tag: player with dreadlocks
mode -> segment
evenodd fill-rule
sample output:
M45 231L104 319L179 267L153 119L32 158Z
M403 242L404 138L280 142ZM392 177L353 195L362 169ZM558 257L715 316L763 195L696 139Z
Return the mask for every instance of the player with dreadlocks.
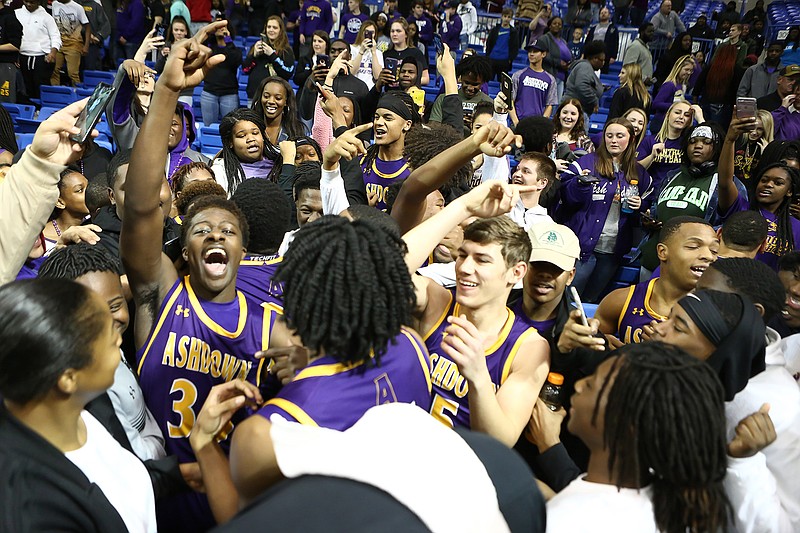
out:
M463 58L456 66L456 72L460 85L457 94L461 102L464 114L464 125L471 128L475 106L481 102L492 103L492 98L482 90L482 85L493 79L493 72L490 60L484 56L475 54ZM430 122L443 122L442 106L445 95L441 94L434 102L431 111Z
M327 216L300 229L292 246L278 269L275 280L284 284L285 323L277 322L270 337L277 345L302 344L310 350L310 363L254 416L238 425L231 450L230 469L214 468L219 472L231 472L214 484L226 483L233 494L238 494L241 501L249 501L280 478L270 436L271 418L274 414L303 424L344 430L353 425L371 406L393 402L414 403L424 409L429 409L431 388L428 352L417 334L403 325L410 323L411 311L415 301L413 285L404 262L405 245L400 237L370 220L350 221L343 217ZM199 463L204 471L212 465L201 458ZM224 464L224 457L217 457L216 464Z
M219 127L222 144L221 157L214 160L212 168L216 181L225 188L229 195L234 193L238 185L246 179L254 177L265 178L271 174L277 155L277 151L267 138L263 118L253 110L241 108L228 113L222 120Z
M368 148L360 163L366 188L367 196L377 195L376 209L386 210L385 193L392 182L404 180L411 174L404 152L406 135L420 119L416 107L410 95L401 91L392 91L383 95L378 102L373 121L374 144Z
M631 531L659 531L668 533L723 531L729 520L730 505L723 486L727 463L723 391L713 369L677 348L657 343L624 346L600 365L594 374L577 382L571 401L570 431L581 439L591 451L587 475L575 480L548 503L548 531L570 531L609 530L622 523Z

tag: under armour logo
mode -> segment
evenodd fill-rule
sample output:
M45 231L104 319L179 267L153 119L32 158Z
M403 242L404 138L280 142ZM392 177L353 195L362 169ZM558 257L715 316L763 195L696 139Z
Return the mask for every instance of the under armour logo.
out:
M644 316L644 309L642 308L635 307L634 309L633 307L632 313L633 315L637 315L641 317Z
M184 318L188 318L190 312L190 308L185 308L181 305L178 305L175 312L175 315L179 316L182 314Z

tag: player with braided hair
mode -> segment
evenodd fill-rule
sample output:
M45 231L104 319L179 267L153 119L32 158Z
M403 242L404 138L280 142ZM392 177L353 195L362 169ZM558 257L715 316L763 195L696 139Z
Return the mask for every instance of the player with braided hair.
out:
M425 345L415 332L407 328L415 300L413 284L404 262L405 244L399 236L370 220L360 219L352 222L343 217L328 216L300 228L274 279L283 283L286 324L276 323L270 340L279 346L297 342L288 335L291 328L310 352L310 363L254 416L238 426L231 451L231 473L240 497L246 501L251 500L274 481L277 472L270 437L271 417L276 415L305 424L344 430L350 427L373 405L395 402L414 403L427 411L431 398L430 365Z
M703 532L724 530L729 521L730 506L723 484L727 463L723 390L712 368L677 348L657 343L624 346L598 367L594 374L576 382L568 428L590 448L591 453L587 475L574 481L548 503L548 529L555 531L578 531L610 528L619 523L634 531L661 531L665 533Z

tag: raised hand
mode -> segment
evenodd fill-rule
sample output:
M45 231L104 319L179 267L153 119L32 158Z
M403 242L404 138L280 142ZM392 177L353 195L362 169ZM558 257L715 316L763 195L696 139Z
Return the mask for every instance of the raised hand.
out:
M221 54L211 56L211 49L203 44L207 39L209 35L213 34L219 29L227 25L227 21L219 21L210 24L201 29L191 38L173 44L171 51L162 73L158 80L158 84L176 92L196 86L203 81L206 75L211 69L225 60L225 56Z
M340 158L344 157L348 161L352 160L355 156L366 154L366 149L363 143L357 136L361 133L367 131L374 125L370 122L356 127L346 131L326 147L323 156L323 168L326 170L332 170L338 165Z
M482 378L489 378L488 368L486 364L485 349L486 338L464 315L448 317L449 326L445 329L446 333L441 343L441 348L456 364L460 372L468 382L473 383Z
M88 102L88 98L82 100L69 105L52 115L40 124L28 149L37 156L52 163L66 166L79 159L83 149L80 144L71 140L70 136L80 133L80 129L75 126L76 120ZM95 138L99 133L94 129L91 134Z
M509 128L495 121L490 121L474 133L471 137L475 149L489 156L498 157L502 156L510 152L513 146L522 146L522 141L521 136L517 135Z
M567 353L579 347L587 348L600 351L605 351L605 343L603 339L594 336L599 329L600 321L594 318L588 319L589 326L583 326L581 318L581 313L577 309L570 312L569 317L558 340L557 346L559 351L563 353Z
M519 200L519 194L536 190L536 185L523 186L519 185L512 185L496 180L490 180L473 189L458 199L463 202L470 216L477 216L483 218L487 218L502 215L510 211Z
M726 134L725 141L731 143L735 142L743 133L754 131L757 126L757 117L738 118L736 112L736 106L734 106L734 111Z

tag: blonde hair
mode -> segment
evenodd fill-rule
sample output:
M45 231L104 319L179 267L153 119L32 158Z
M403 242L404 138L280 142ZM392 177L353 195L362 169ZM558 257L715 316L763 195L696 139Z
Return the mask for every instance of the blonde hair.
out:
M624 114L623 112L622 118L628 119L629 114L635 112L640 114L644 119L642 128L640 132L636 135L636 140L635 145L637 148L644 138L646 134L648 127L648 122L649 124L647 113L643 109L639 108L629 108Z
M641 67L636 63L629 63L624 65L621 70L625 72L626 76L626 81L621 85L629 90L628 91L640 101L643 107L647 107L650 102L650 95L646 87L643 82Z
M664 120L662 124L660 129L655 138L657 142L665 142L669 137L669 118L672 113L674 109L677 105L687 105L691 108L691 104L686 100L682 99L672 104L665 115ZM688 128L692 126L692 122L690 119L684 128L684 129Z
M771 143L774 139L774 124L773 117L771 113L760 108L757 112L757 119L761 120L764 132L762 139L766 140L766 143Z
M673 82L679 84L677 78L680 71L685 65L687 63L691 63L693 67L697 67L695 61L692 55L688 55L681 56L676 62L669 74L664 83ZM684 83L688 82L688 78Z

